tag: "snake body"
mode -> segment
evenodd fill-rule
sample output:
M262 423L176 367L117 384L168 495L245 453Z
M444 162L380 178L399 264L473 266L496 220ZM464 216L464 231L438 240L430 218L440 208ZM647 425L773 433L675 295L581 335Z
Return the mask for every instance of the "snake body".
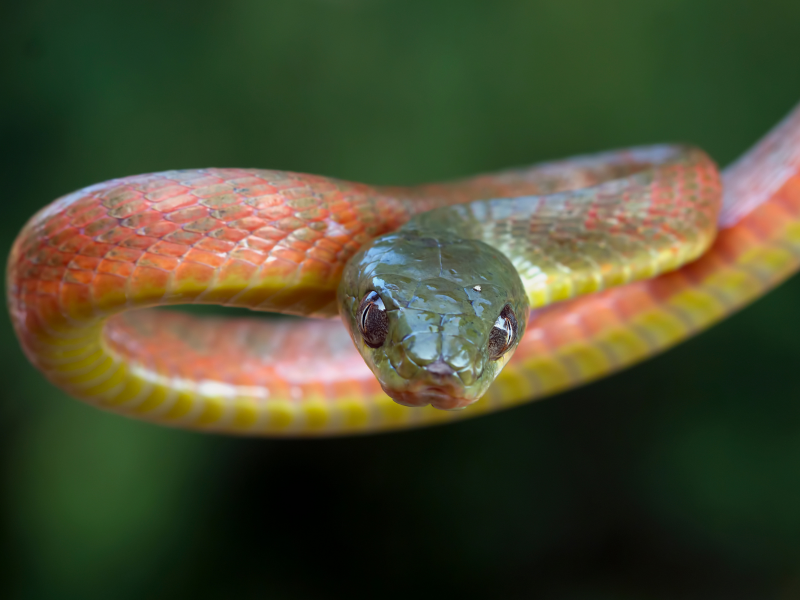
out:
M800 266L800 109L796 111L723 175L724 202L714 164L698 149L663 146L596 155L449 183L405 188L375 187L304 174L248 169L209 169L166 172L112 180L62 197L35 215L16 239L8 262L8 300L15 331L29 360L60 388L99 407L168 425L251 435L330 435L426 425L480 414L557 392L637 362L702 329L764 293ZM149 307L188 303L209 303L309 316L342 316L347 328L335 319L279 322L254 319L202 318ZM390 315L384 344L375 349L364 343L359 308L374 293ZM492 327L511 306L519 333L502 357L492 361L487 355ZM427 405L411 409L391 401L384 389L404 404Z

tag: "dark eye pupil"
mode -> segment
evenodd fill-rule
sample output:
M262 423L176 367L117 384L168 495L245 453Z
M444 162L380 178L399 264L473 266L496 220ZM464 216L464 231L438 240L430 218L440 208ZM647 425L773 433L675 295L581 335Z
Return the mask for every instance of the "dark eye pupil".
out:
M368 293L363 299L359 307L358 318L358 326L363 339L368 346L374 348L380 347L384 342L388 333L389 320L385 310L385 306L380 296L373 291Z
M495 360L501 357L513 344L516 338L517 328L517 323L516 318L510 306L506 305L501 312L496 321L489 335L488 348L488 355L491 360Z

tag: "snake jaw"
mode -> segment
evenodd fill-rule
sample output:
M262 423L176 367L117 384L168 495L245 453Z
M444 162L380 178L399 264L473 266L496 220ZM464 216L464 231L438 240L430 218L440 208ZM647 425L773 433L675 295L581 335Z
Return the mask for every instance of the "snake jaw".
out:
M468 240L440 231L433 233L401 230L373 240L352 257L345 269L339 290L340 312L358 350L388 396L401 405L412 407L432 406L443 410L462 409L480 399L503 367L524 332L528 309L527 297L518 274L509 260L497 250L477 240ZM520 322L509 344L498 352L491 336L503 311L516 313ZM365 306L372 306L379 296L385 325L365 332ZM380 333L381 344L376 344L374 333ZM378 322L370 312L367 321Z
M466 398L462 398L452 394L447 388L441 388L429 386L419 392L401 392L384 389L389 396L397 403L409 407L423 407L429 405L441 410L460 410L475 402L475 399Z

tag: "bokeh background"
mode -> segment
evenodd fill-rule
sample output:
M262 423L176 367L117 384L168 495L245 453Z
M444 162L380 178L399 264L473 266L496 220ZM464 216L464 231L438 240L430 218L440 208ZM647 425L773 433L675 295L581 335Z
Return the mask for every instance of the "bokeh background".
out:
M344 598L789 599L800 595L800 281L798 277L718 327L641 366L581 389L517 409L450 426L362 438L306 441L231 439L161 428L98 412L55 391L24 359L6 317L0 318L0 596L4 598L256 598L301 599ZM4 253L29 215L56 197L88 184L128 174L186 167L234 166L288 169L377 183L410 183L449 178L576 153L661 141L686 140L704 147L723 165L735 158L800 100L800 4L795 0L493 0L91 1L8 0L0 5L0 237Z

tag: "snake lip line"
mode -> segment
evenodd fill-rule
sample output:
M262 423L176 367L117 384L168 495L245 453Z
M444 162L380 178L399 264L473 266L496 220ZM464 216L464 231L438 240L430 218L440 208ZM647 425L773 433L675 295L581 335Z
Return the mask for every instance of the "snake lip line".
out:
M429 386L423 391L391 391L390 395L395 402L404 406L417 408L429 405L437 409L450 411L455 410L462 410L473 401L453 395L452 389L443 387Z

